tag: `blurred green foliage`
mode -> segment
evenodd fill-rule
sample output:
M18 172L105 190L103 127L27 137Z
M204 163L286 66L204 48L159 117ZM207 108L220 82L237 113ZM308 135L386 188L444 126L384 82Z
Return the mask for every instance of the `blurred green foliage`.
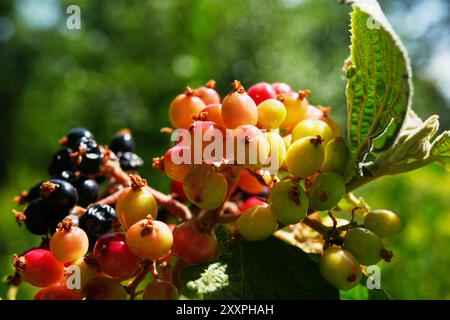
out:
M18 229L11 214L13 195L45 178L49 160L58 147L57 142L72 126L83 126L92 130L100 143L107 143L114 132L124 127L132 129L137 143L137 151L147 162L142 174L150 180L150 184L167 192L167 180L151 167L151 157L161 155L169 143L168 136L159 132L160 127L168 125L167 109L171 99L187 85L197 87L211 78L217 79L220 93L227 94L231 80L240 79L247 87L258 81L285 81L295 88L310 88L313 92L311 103L333 106L333 117L345 126L345 83L341 74L342 65L349 52L349 7L330 0L197 0L156 1L128 0L106 1L9 0L0 2L0 142L2 149L0 160L0 276L11 272L11 255L39 244L39 238L28 235L24 228ZM360 191L374 208L389 208L399 213L406 225L405 231L392 245L396 257L391 264L383 264L382 283L395 298L450 299L450 280L447 275L450 265L450 200L448 196L450 178L440 167L432 166L413 173L383 179L365 187ZM420 39L422 46L410 34L400 32L411 52L414 67L416 71L414 107L423 118L435 113L440 114L442 127L450 128L449 101L443 97L435 82L424 76L427 65L421 57L430 55L439 36L434 32ZM66 9L72 3L81 7L82 30L68 30L65 25ZM389 15L413 8L420 2L402 0L392 4L382 0ZM19 293L19 298L31 298L35 290L25 286ZM448 29L450 22L448 17L433 24ZM5 284L0 284L0 297L5 297Z

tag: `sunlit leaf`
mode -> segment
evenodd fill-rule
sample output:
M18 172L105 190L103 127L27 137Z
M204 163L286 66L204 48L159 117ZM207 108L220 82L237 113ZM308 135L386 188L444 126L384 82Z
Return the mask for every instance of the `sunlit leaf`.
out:
M349 144L353 157L357 162L363 161L367 153L371 151L373 140L385 132L389 125L389 134L377 146L378 151L385 150L391 146L402 126L407 111L410 107L412 94L411 71L409 59L405 48L389 23L375 0L357 0L352 2L353 8L351 15L351 62L348 67L353 69L352 76L348 78L346 93L347 97Z

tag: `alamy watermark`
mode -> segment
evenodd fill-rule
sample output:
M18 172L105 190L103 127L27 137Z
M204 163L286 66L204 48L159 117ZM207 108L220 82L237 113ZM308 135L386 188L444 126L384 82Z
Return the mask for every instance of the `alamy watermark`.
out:
M280 166L280 148L284 145L270 144L266 136L272 134L279 135L276 130L269 131L251 126L244 126L233 129L220 129L212 127L206 129L201 126L193 126L192 130L181 129L177 129L172 132L171 139L179 148L175 148L171 155L171 160L175 165L188 164L212 164L219 163L261 167L272 174L276 174ZM285 144L280 136L278 144Z
M67 279L66 284L68 289L75 290L80 290L81 288L81 271L79 267L75 265L70 265L66 270Z
M382 28L381 27L381 26L380 22L379 22L372 17L369 17L367 20L366 25L369 30L378 29Z
M380 268L376 265L372 265L367 267L367 273L368 277L366 283L366 285L369 290L380 289L381 289L381 272Z
M66 20L66 27L70 30L80 30L81 28L81 10L79 6L77 5L71 5L67 7L66 12L69 15Z

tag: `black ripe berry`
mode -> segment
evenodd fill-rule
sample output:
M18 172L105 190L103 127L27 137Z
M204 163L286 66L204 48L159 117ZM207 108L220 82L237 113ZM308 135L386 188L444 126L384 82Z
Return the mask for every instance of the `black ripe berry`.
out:
M99 148L97 143L94 139L87 137L82 137L77 141L75 150L80 149L87 153L94 152L99 152Z
M92 133L88 130L87 129L78 127L79 128L75 128L71 129L65 138L63 138L62 143L68 147L73 149L77 149L77 143L78 143L80 139L84 137L93 139L94 137Z
M71 157L72 149L68 148L64 148L55 153L51 161L48 171L51 176L57 175L58 174L64 171L74 171L75 169L74 165L71 159Z
M89 236L95 238L109 231L117 222L117 217L114 208L108 205L102 204L97 204L99 205L90 206L80 219L79 222L79 227L83 229Z
M55 179L67 181L67 182L72 183L77 177L74 172L68 171L63 171L59 173L52 176L52 179Z
M65 217L70 217L72 220L73 215L68 212L70 211L61 210L57 210L53 208L50 212L48 218L48 229L50 234L54 234L57 229L59 223L63 221ZM76 219L74 223L74 224L78 223L78 219Z
M118 133L114 135L110 144L109 147L114 153L125 152L133 152L135 145L133 138L130 131L126 129L119 131Z
M99 198L99 188L98 184L95 180L89 179L80 176L73 179L72 182L73 186L76 188L78 195L78 206L86 207L90 204L96 202Z
M144 163L142 159L137 154L130 152L121 152L116 155L118 156L121 168L125 171L134 171L142 167L143 163Z
M103 160L103 155L100 150L95 140L87 137L82 137L77 143L77 150L79 156L78 163L78 169L84 174L93 174L98 172L101 164Z
M43 235L48 232L49 224L49 220L48 218L51 210L47 204L40 198L33 201L29 204L24 212L25 218L25 224L27 228L32 234L39 235Z
M64 211L69 210L78 203L78 195L77 191L73 185L66 181L57 179L52 179L48 181L41 184L41 197L52 207L56 209Z
M103 157L101 153L87 153L82 156L82 158L81 162L79 166L79 170L84 174L88 174L86 175L97 173L99 170L103 160Z
M23 202L31 203L33 201L39 198L40 196L40 187L42 183L43 182L39 182L31 188L30 189L23 198Z

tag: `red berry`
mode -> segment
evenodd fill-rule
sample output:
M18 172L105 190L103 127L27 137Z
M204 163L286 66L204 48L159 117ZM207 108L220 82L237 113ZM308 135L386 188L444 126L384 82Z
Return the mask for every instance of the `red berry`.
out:
M84 297L77 292L68 288L66 282L62 282L51 285L51 286L43 289L39 291L36 295L34 299L37 300L82 300Z
M55 258L50 251L41 249L35 249L28 252L24 255L20 257L14 256L14 265L18 271L22 273L24 279L32 285L38 287L47 287L61 280L64 273L64 265Z
M35 294L35 295L33 299L36 300L42 300L42 296L43 296L45 292L48 288L44 288L40 290Z
M42 249L50 251L50 241L46 239L47 240L43 240L40 245L39 248L40 249Z
M214 80L209 80L205 85L195 90L195 96L199 97L205 104L205 105L216 104L220 104L221 101L220 96L215 89L216 83Z
M127 244L125 235L118 233L109 233L104 235L100 238L97 241L94 248L94 256L101 270L107 275L111 277L120 279L122 280L127 279L133 276L138 272L140 264L140 259L130 251Z
M178 181L172 180L171 181L170 185L171 187L171 191L175 196L175 197L178 201L185 202L188 200L185 193L183 189L183 183Z
M165 280L155 279L146 286L143 296L143 300L174 300L178 299L178 291L176 287L168 281Z
M242 213L251 207L258 205L267 205L267 203L263 201L256 197L251 197L249 198L241 204L239 205L239 209Z
M111 278L103 277L97 277L87 282L83 288L83 292L86 296L88 300L126 300L127 296L127 293L125 289L121 284L121 283Z
M275 82L277 83L272 83L272 87L277 95L281 94L285 94L291 92L293 92L292 88L287 84L282 82Z
M248 88L248 95L253 99L256 104L257 105L266 100L272 98L276 98L277 95L275 91L269 83L265 82L260 82Z
M198 227L196 222L184 222L176 227L173 232L174 241L172 251L181 259L185 262L192 265L197 264L211 260L215 255L217 251L217 240L213 230L206 230Z
M173 241L172 233L169 227L164 223L160 221L154 220L153 221L150 215L148 218L139 221L129 228L126 234L126 239L129 249L136 255L142 258L151 260L158 259L166 255L172 247Z

